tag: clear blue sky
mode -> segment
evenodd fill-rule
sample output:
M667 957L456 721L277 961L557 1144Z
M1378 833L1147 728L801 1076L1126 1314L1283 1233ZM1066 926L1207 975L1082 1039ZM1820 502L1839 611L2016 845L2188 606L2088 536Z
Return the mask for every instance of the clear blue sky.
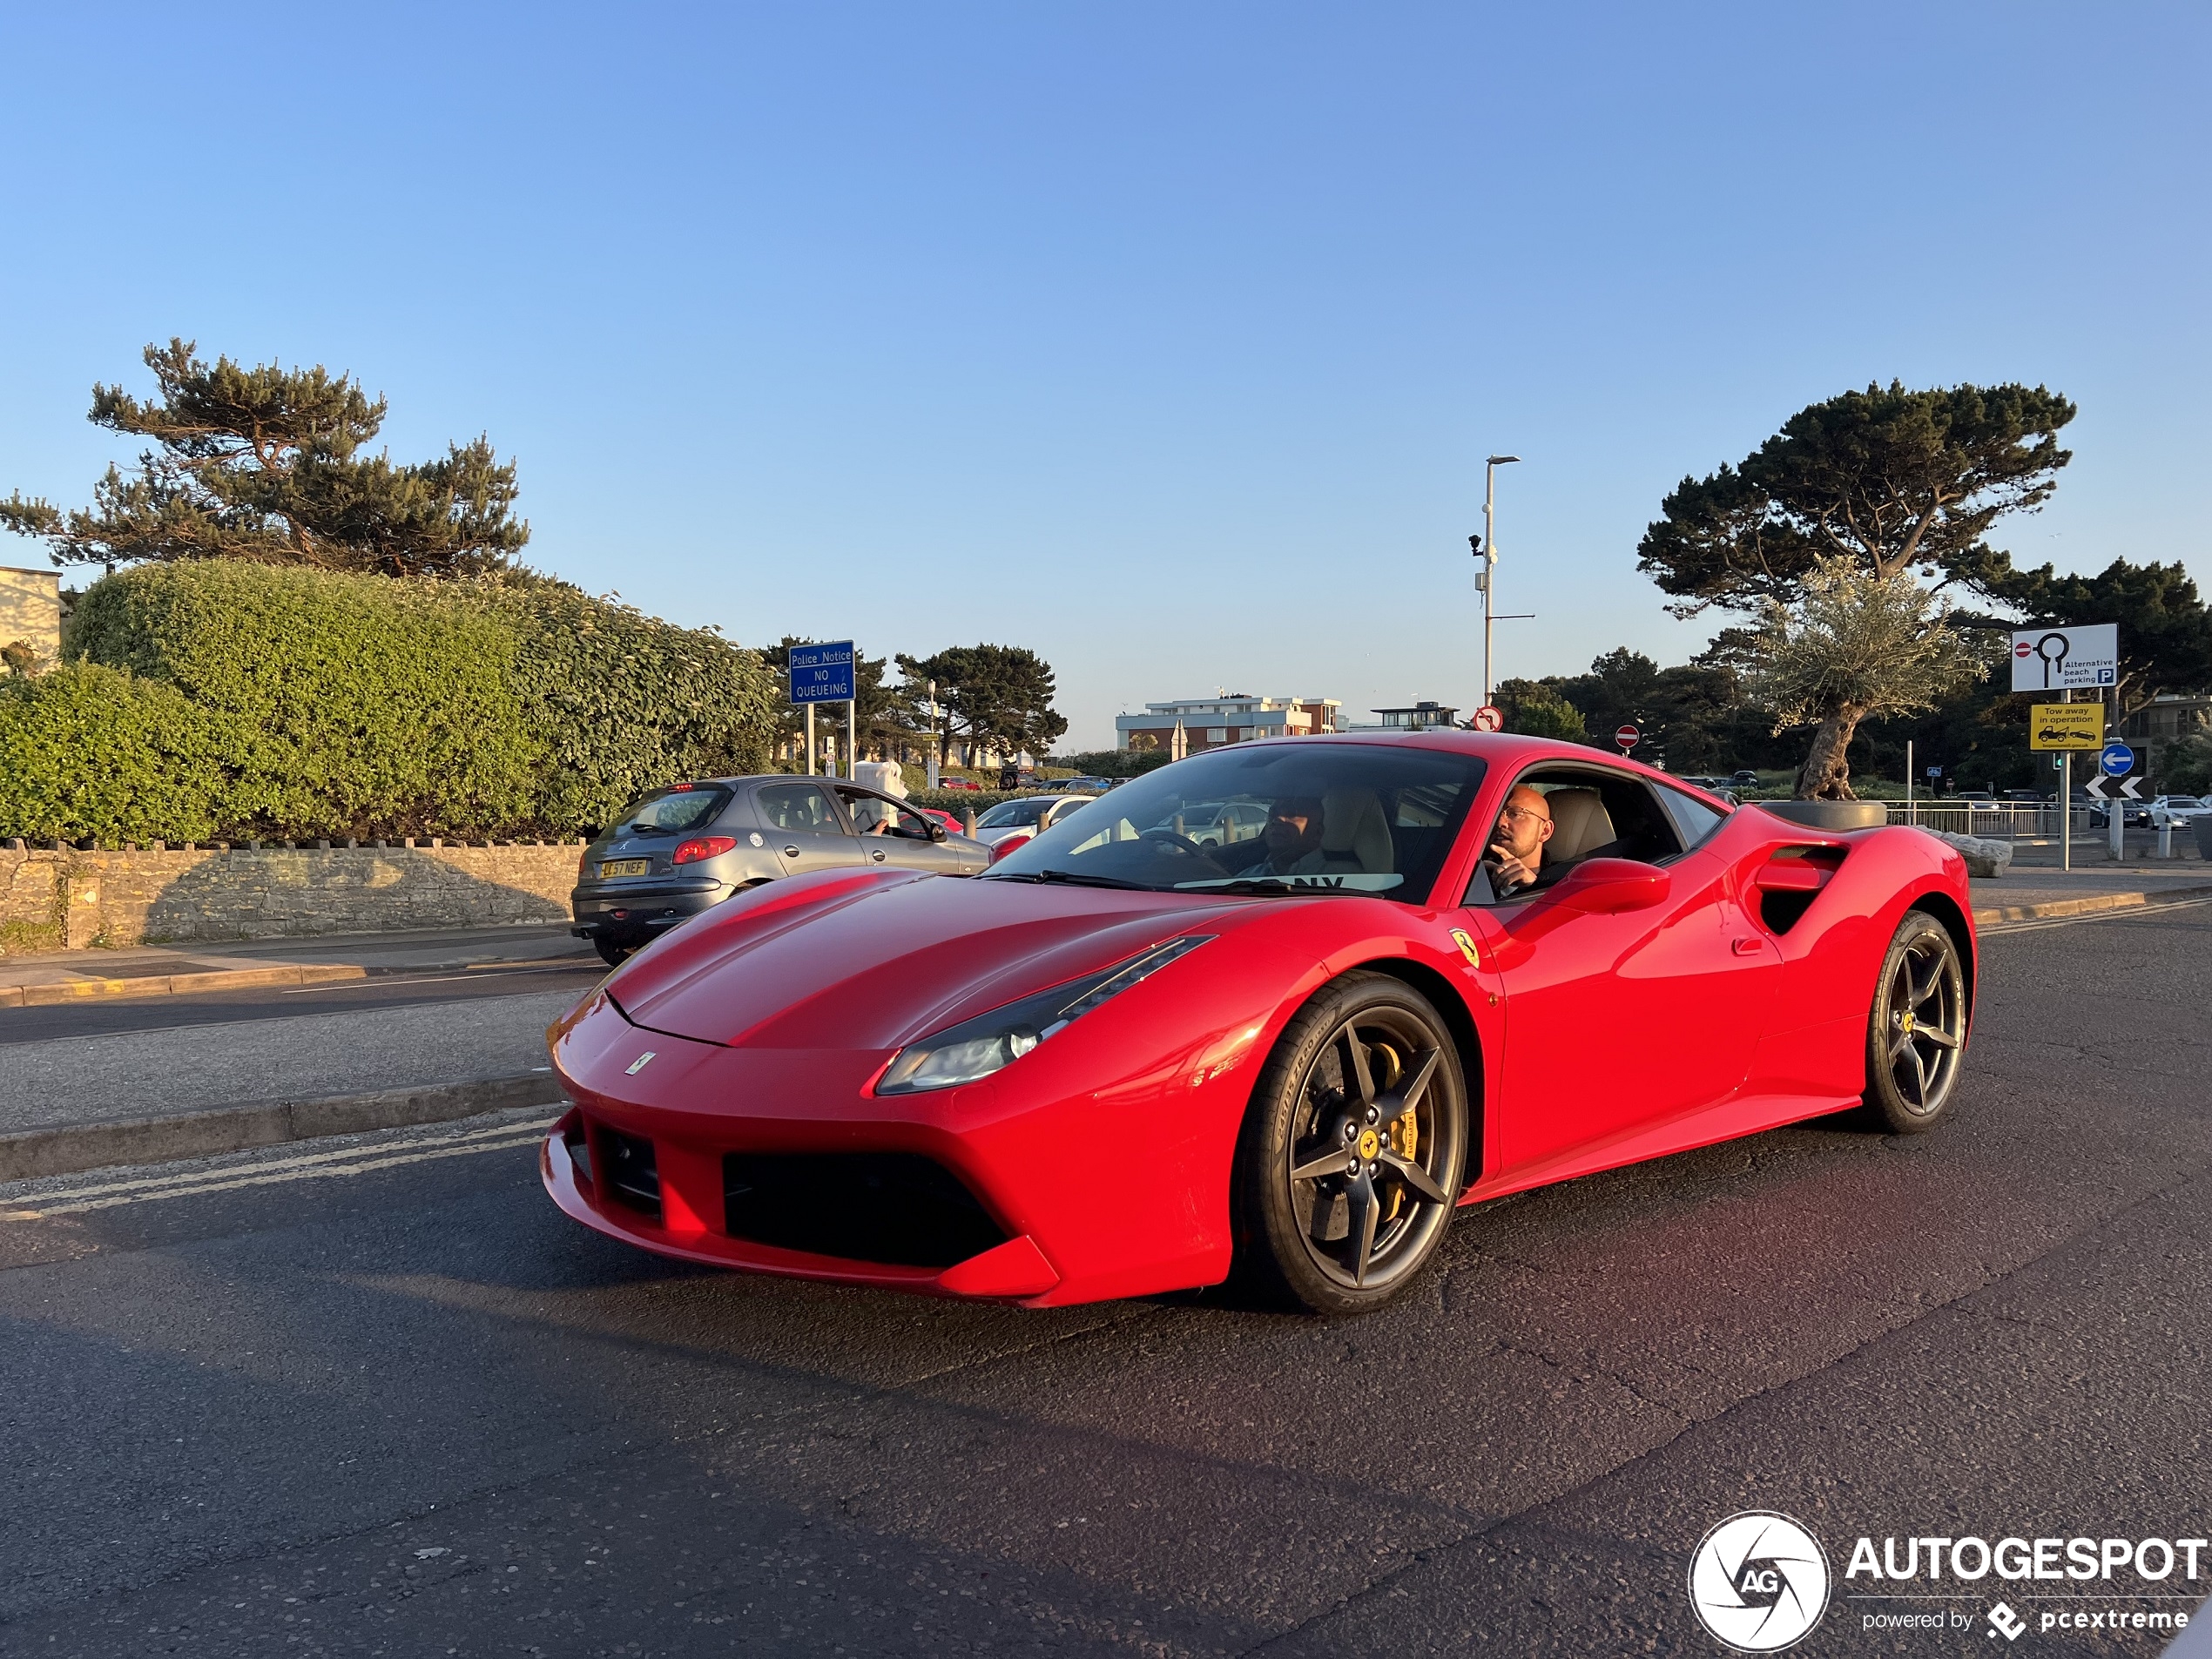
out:
M1669 487L1745 454L1800 405L1872 380L2045 381L2082 406L2056 504L1999 538L2030 562L2182 557L2205 579L2211 12L2201 5L1386 6L1049 4L664 9L10 7L0 15L0 174L10 233L0 269L0 483L76 505L119 446L82 419L96 378L145 388L139 349L177 333L235 357L325 363L390 396L392 453L417 460L482 430L521 464L533 563L744 641L853 634L872 654L987 639L1035 646L1059 668L1071 745L1106 744L1120 708L1229 689L1471 704L1480 672L1469 558L1486 451L1519 451L1501 485L1502 608L1501 674L1573 671L1621 643L1681 662L1710 631L1667 619L1632 550ZM43 564L43 549L9 538L0 562Z

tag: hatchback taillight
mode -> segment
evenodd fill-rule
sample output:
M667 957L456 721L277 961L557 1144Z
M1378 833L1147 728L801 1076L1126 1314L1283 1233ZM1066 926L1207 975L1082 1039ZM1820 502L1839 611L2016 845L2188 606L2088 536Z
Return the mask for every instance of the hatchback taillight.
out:
M738 844L733 837L712 836L689 840L679 844L671 854L671 864L679 866L713 858L729 851Z
M1006 839L999 843L991 850L990 861L994 864L1034 840L1034 833L1026 833Z

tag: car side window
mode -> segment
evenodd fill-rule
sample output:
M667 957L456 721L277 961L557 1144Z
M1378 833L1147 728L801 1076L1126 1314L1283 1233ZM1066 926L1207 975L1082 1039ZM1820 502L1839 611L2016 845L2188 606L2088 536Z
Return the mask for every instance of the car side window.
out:
M1684 848L1694 848L1713 832L1724 819L1726 814L1682 791L1660 786L1656 792L1680 833Z
M764 823L775 829L801 833L842 833L845 830L825 792L818 786L809 784L762 785L756 795L756 807Z
M1526 901L1564 877L1574 866L1593 858L1617 858L1656 864L1682 854L1689 840L1642 779L1603 769L1554 764L1535 765L1514 779L1492 821L1481 827L1485 847L1462 902L1469 906ZM1520 844L1539 862L1536 880L1499 880L1492 867L1492 847ZM1545 808L1533 821L1522 815L1531 809L1514 793L1525 786L1545 797ZM1541 839L1536 824L1548 815L1551 827L1548 839Z

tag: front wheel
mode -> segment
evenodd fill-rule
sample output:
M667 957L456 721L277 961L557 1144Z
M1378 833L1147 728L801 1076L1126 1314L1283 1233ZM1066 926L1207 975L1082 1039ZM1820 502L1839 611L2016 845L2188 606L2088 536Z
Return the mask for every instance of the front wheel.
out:
M1238 1278L1267 1299L1318 1313L1347 1314L1366 1312L1389 1299L1417 1276L1442 1242L1466 1164L1467 1095L1456 1047L1441 1017L1422 995L1393 977L1362 973L1327 986L1291 1019L1259 1078L1238 1143L1232 1196Z
M1885 954L1877 984L1867 1041L1865 1102L1894 1133L1919 1133L1934 1127L1946 1113L1957 1088L1966 1036L1967 1008L1964 971L1956 944L1946 927L1925 912L1912 911L1902 921Z

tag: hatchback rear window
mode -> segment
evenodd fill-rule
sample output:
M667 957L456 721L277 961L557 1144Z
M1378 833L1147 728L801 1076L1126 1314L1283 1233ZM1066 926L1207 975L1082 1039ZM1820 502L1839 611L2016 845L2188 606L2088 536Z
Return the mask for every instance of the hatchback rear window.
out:
M731 797L731 792L722 787L685 786L651 792L626 808L609 832L610 836L637 835L648 836L680 834L704 826L716 819Z

